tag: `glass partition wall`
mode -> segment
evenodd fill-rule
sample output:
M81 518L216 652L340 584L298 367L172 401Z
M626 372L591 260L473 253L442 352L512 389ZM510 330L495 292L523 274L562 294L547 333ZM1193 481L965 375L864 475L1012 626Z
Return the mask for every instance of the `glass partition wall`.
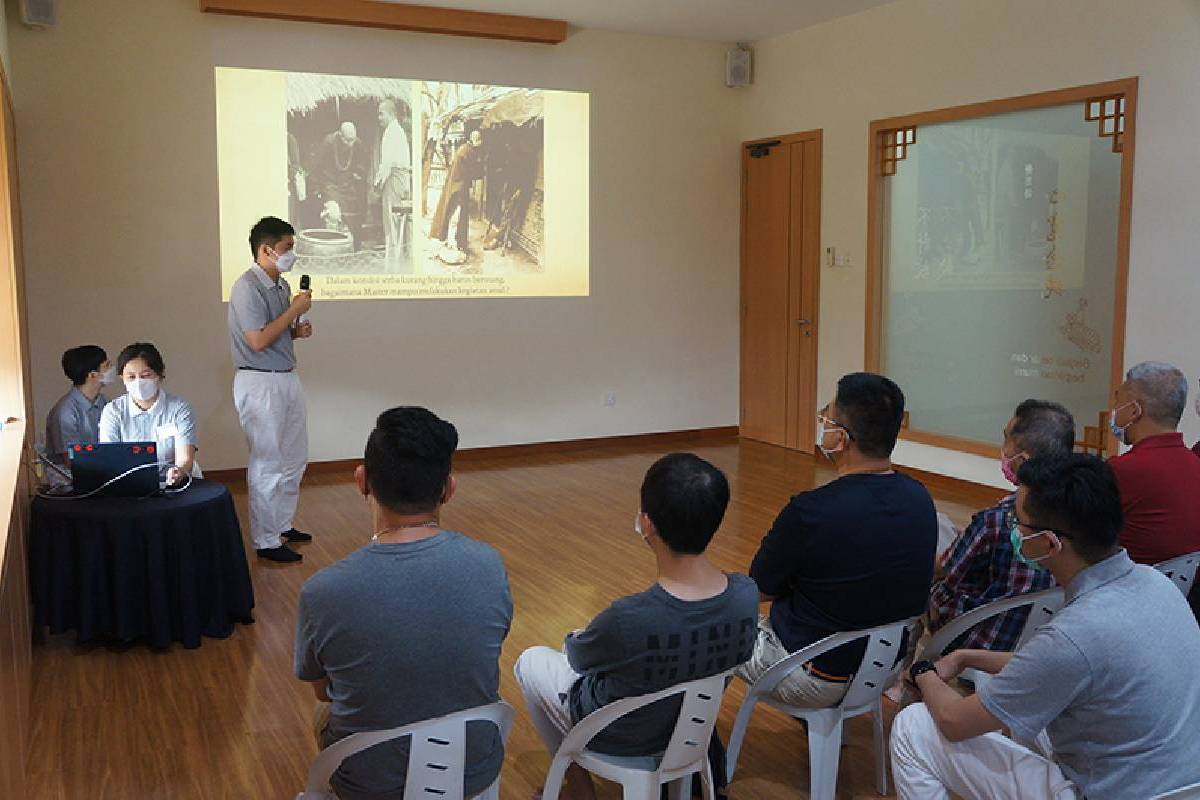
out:
M1061 402L1075 414L1079 445L1096 453L1110 450L1104 416L1122 371L1136 79L876 121L871 126L868 257L867 366L893 378L907 393L906 439L994 456L1014 407L1027 397Z

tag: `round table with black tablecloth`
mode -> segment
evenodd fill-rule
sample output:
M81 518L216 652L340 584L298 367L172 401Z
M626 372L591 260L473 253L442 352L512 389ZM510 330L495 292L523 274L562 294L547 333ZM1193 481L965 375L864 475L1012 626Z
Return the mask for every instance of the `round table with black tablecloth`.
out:
M38 497L33 500L30 539L31 590L36 624L55 634L76 630L80 643L95 639L144 640L156 647L167 647L176 640L188 648L199 647L202 636L221 638L230 636L236 623L252 623L253 591L239 524L230 493L219 483L197 479L181 494L143 499L104 497L75 500Z

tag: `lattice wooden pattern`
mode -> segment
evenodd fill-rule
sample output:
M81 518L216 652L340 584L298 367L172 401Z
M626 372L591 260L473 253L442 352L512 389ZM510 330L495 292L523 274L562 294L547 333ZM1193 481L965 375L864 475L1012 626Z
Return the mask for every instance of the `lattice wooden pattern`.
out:
M1103 458L1107 452L1108 411L1098 413L1098 426L1084 426L1084 434L1082 439L1076 442L1077 451L1098 456Z
M896 164L907 157L907 149L916 142L916 126L909 126L902 128L886 130L879 132L880 162L880 175L886 177L896 175Z
M1112 139L1112 152L1120 154L1123 150L1125 127L1125 98L1123 94L1116 94L1092 98L1085 101L1084 108L1085 121L1098 122L1098 132L1101 137L1106 137Z

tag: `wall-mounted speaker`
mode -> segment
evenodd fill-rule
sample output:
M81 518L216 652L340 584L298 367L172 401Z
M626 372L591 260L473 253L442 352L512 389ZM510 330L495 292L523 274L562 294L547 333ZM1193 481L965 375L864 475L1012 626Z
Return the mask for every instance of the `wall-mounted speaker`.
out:
M21 20L25 25L36 28L46 28L53 27L56 23L56 0L20 0L20 12Z
M749 86L752 82L752 50L746 45L739 44L727 51L726 68L726 86L731 87L742 87Z

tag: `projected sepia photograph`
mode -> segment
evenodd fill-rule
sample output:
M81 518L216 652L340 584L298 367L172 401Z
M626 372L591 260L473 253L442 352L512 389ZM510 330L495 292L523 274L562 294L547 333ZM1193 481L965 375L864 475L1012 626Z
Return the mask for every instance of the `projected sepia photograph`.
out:
M422 270L425 274L502 275L514 273L539 273L543 270L544 134L544 99L542 90L445 83L420 82L422 152L419 205L426 242Z
M413 199L411 81L397 79L296 73L286 76L288 215L296 230L297 269L315 275L413 273Z
M216 66L214 75L221 231L221 287L224 300L247 267L246 230L266 214L287 219L296 230L296 276L309 275L314 301L582 296L589 293L589 96L584 92L434 81L415 78L320 74Z

